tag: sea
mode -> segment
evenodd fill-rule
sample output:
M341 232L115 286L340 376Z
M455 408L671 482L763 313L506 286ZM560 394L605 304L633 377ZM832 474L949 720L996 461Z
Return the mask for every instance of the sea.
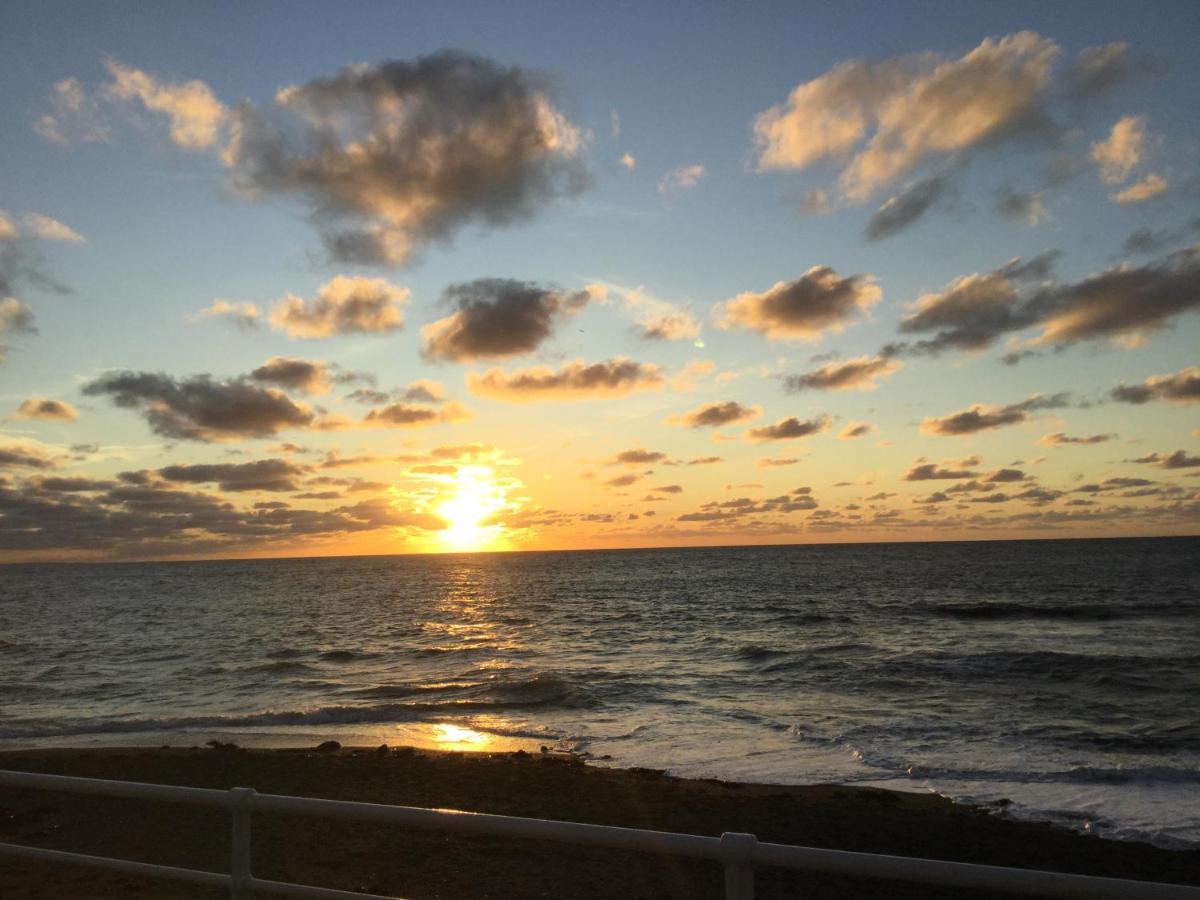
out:
M1200 537L623 550L110 564L34 564L0 566L0 749L54 746L202 746L211 739L253 746L418 744L456 749L572 752L600 765L659 768L680 776L786 784L837 783L934 792L1011 817L1055 822L1085 832L1179 849L1200 847Z

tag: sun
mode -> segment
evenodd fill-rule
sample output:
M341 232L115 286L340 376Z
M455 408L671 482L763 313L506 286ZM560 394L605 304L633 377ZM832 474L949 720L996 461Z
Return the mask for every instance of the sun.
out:
M492 469L485 466L464 466L459 468L454 480L451 484L451 496L435 508L436 514L450 524L441 534L442 543L456 550L473 550L495 547L502 543L503 526L487 520L507 506L504 489L494 480Z

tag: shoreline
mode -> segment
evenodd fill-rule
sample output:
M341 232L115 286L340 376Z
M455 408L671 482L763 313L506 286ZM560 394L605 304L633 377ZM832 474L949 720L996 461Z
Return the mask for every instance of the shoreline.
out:
M747 830L765 841L1200 885L1200 849L1176 850L1086 835L1052 824L1022 821L986 808L957 803L937 794L829 784L794 786L673 777L660 770L589 765L572 754L350 747L322 753L311 746L284 749L140 747L0 751L0 768L100 778L220 788L245 785L264 792L569 820L700 834ZM718 869L647 854L592 850L495 838L475 838L311 819L263 817L255 826L255 866L260 875L353 890L418 897L631 896L720 897ZM228 817L223 812L51 792L0 789L0 840L222 871L228 862ZM195 889L90 870L0 860L0 893L7 897L197 897ZM758 872L759 897L867 895L886 884L764 869ZM984 896L888 883L888 897Z

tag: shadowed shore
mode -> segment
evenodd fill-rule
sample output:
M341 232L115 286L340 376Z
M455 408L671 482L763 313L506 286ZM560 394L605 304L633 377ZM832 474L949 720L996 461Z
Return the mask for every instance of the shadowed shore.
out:
M88 777L217 788L248 786L267 793L446 808L713 835L726 831L750 831L765 841L1200 885L1200 851L1176 852L1077 834L1049 825L1017 822L928 795L835 786L786 787L671 778L653 770L598 768L555 754L537 755L388 750L160 749L41 750L0 753L0 768ZM254 814L254 872L261 877L412 898L717 898L723 895L720 868L706 861L288 816ZM0 787L0 841L228 872L230 818L225 811ZM0 858L0 896L8 898L220 897L201 888L96 871ZM980 897L989 895L759 868L756 881L758 898L909 897Z

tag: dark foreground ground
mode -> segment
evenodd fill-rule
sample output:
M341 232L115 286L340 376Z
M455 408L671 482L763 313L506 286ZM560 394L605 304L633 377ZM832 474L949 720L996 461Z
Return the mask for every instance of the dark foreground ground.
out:
M727 830L751 832L766 841L1133 878L1200 884L1200 852L1170 852L1139 844L1111 842L1044 825L1014 822L932 796L830 786L784 787L670 778L652 770L606 770L555 756L387 751L177 749L67 750L0 753L0 768L103 778L219 788L247 786L269 793L448 808L715 835ZM453 835L384 826L254 814L254 872L261 877L427 900L457 898L684 898L720 898L723 878L715 862L517 840ZM222 811L0 787L0 841L228 872L230 816ZM202 898L223 896L196 887L0 857L0 898ZM925 887L758 869L758 898L909 897L983 897Z

